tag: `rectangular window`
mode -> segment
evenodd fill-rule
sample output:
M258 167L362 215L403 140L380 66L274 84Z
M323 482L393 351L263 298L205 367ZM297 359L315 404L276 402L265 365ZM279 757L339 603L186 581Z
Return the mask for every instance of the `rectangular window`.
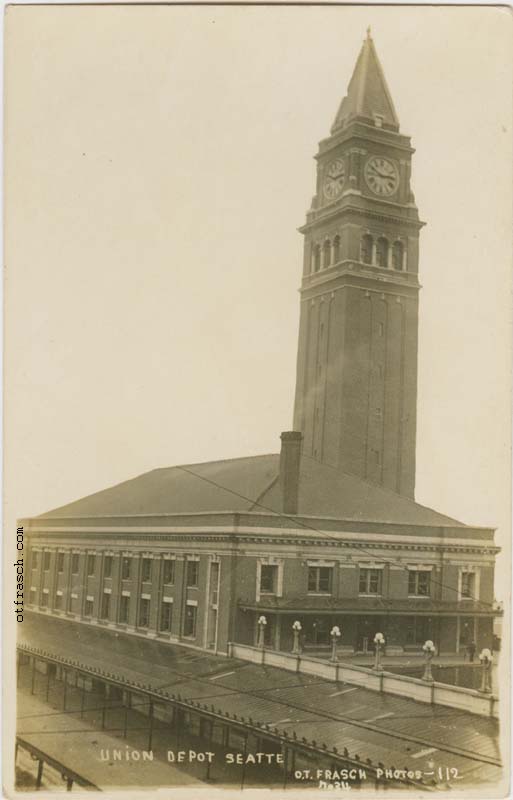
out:
M408 594L414 596L429 596L430 592L430 579L431 575L430 571L416 570L409 570L408 577Z
M150 600L145 598L140 598L139 614L139 618L138 627L145 628L149 627L150 605Z
M165 559L163 569L163 584L174 584L175 580L175 560Z
M461 594L462 598L470 599L474 598L475 590L475 574L472 572L462 572L461 581Z
M58 573L63 573L64 571L64 553L60 552L57 555L57 569Z
M219 577L219 572L220 566L219 562L213 562L211 565L210 586L211 594L211 605L216 606L218 603Z
M93 599L86 599L85 604L84 611L84 615L87 617L92 617L93 615L94 601Z
M49 599L48 593L44 592L43 591L41 598L41 606L44 607L48 607L48 603Z
M260 585L260 593L266 593L275 594L277 589L278 567L277 565L271 565L261 564Z
M184 636L195 637L196 635L197 607L192 605L187 605L185 610L184 631Z
M127 624L129 619L129 613L130 597L126 595L122 595L120 598L119 615L119 622L123 624Z
M111 578L112 574L112 564L113 558L109 555L110 556L105 556L104 561L104 577L107 578Z
M199 571L199 561L187 561L187 587L198 587Z
M62 594L56 593L55 598L54 604L54 608L57 610L62 609Z
M95 572L95 555L91 554L89 554L87 560L87 575L89 576L93 576Z
M332 579L333 569L330 567L322 567L310 566L308 569L308 592L315 593L331 593L332 589Z
M147 558L142 558L141 576L141 580L144 582L150 581L151 577L151 559Z
M131 558L129 557L123 557L122 560L122 579L128 579L130 578L131 570Z
M360 568L359 583L359 594L373 594L377 595L381 594L381 584L382 570L369 568Z
M172 617L173 603L163 601L161 605L160 627L160 631L165 632L171 632Z
M32 554L32 569L37 569L39 561L39 557L38 559L39 554L37 551L33 551Z
M108 620L110 616L110 607L111 597L110 593L105 592L102 596L101 610L100 619L104 620Z
M72 556L72 566L71 571L73 575L78 575L79 571L79 554L77 553L73 553Z
M417 594L423 596L428 596L430 593L430 583L431 573L428 571L422 571L418 573L418 585Z
M30 604L33 605L36 603L37 595L37 593L35 589L31 589L30 592Z
M49 551L45 551L44 553L43 560L43 567L44 571L48 571L50 568L51 553Z

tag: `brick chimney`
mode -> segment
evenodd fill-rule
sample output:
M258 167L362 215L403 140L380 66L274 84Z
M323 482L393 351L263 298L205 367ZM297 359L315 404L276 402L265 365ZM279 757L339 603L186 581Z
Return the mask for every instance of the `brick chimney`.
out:
M280 484L282 493L283 509L283 513L295 515L298 511L299 479L300 458L302 441L302 433L295 431L281 432L280 475Z

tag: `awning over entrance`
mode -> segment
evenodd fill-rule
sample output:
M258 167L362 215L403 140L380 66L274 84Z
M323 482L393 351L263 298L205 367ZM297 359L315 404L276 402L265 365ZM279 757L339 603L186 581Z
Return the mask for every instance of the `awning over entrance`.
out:
M427 598L396 600L386 600L382 598L338 598L314 596L316 597L286 598L266 598L256 603L239 603L240 610L289 615L318 615L321 611L330 614L373 615L402 615L471 616L493 617L501 616L502 612L484 603L467 601L463 603L438 601Z

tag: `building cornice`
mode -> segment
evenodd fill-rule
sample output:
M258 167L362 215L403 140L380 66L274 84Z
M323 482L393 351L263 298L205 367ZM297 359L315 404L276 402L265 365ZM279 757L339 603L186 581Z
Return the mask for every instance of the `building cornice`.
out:
M333 287L333 291L347 284L354 285L360 281L363 288L368 288L368 284L374 285L374 291L380 292L386 292L385 285L393 285L395 295L401 293L406 296L417 294L421 287L416 273L402 272L369 267L360 262L347 260L333 267L305 276L300 289L301 294L306 294L319 287L325 287L323 291L328 292L336 282L343 285Z
M132 538L139 537L142 548L147 542L207 544L217 543L229 544L234 552L241 553L241 545L259 545L267 549L286 546L295 554L298 546L316 548L341 548L362 553L368 550L413 552L417 554L419 550L440 554L452 552L492 556L501 551L499 547L484 541L435 540L431 537L421 538L417 537L383 536L369 534L369 539L351 538L351 534L334 536L331 532L324 539L321 531L315 536L282 531L277 535L276 529L270 529L264 534L262 530L234 529L198 529L192 530L176 529L157 532L153 530L107 528L103 529L60 529L45 528L33 533L34 540L49 538L59 541L73 539L77 533L81 541L102 539L109 548L113 546L112 539L119 541L120 537Z
M402 133L384 128L380 128L378 134L376 127L366 123L361 120L356 120L351 122L337 133L323 139L318 143L319 152L313 157L318 160L344 144L350 143L352 140L356 140L362 145L370 143L382 146L392 147L402 151L411 155L415 154L415 149L410 145L411 138Z
M420 230L426 224L417 217L395 214L396 210L407 212L412 210L416 211L416 206L399 204L388 200L386 209L378 210L343 202L343 195L341 201L333 207L329 206L318 209L311 209L307 214L307 221L298 228L299 232L305 234L316 228L320 227L334 218L344 215L353 214L382 222ZM376 202L371 198L361 196L367 202Z
M201 531L206 530L238 531L246 529L251 530L265 530L274 535L277 528L287 532L304 533L304 528L312 528L315 533L323 534L328 533L344 534L348 532L358 536L375 527L418 532L418 536L424 536L428 533L437 532L437 540L443 541L446 531L463 535L486 534L493 536L495 528L483 526L465 525L452 522L432 524L387 520L357 519L315 514L285 515L279 512L261 510L257 511L246 510L242 511L219 510L214 511L156 513L116 514L51 517L49 516L20 519L18 523L24 527L27 534L39 530L70 530L70 523L74 523L77 531L86 530L97 530L114 531L134 529L133 520L151 519L151 525L136 527L137 531L155 532L161 530L173 532L182 531L199 517L201 525L189 529ZM215 524L204 524L203 520L208 518ZM172 520L173 526L164 525L167 520ZM255 524L260 521L266 525L262 528ZM94 522L94 525L84 526L83 522ZM321 530L313 529L314 524ZM182 524L176 528L177 522ZM421 506L425 510L431 510Z

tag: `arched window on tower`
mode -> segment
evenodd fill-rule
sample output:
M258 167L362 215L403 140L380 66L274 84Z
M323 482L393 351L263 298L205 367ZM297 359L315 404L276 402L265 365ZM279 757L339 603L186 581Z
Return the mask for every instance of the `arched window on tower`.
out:
M335 264L339 262L340 256L340 236L336 235L333 242L333 261Z
M362 237L361 244L361 261L366 264L372 264L373 239L370 234L366 234Z
M328 239L326 239L323 246L323 267L326 268L331 265L331 241Z
M312 271L316 272L320 270L321 262L321 250L320 245L317 244L313 246L312 253Z
M403 270L404 247L401 241L397 241L393 243L392 256L392 265L395 270Z
M377 241L376 256L377 266L386 268L388 265L388 255L389 247L388 240L384 237L380 237Z

